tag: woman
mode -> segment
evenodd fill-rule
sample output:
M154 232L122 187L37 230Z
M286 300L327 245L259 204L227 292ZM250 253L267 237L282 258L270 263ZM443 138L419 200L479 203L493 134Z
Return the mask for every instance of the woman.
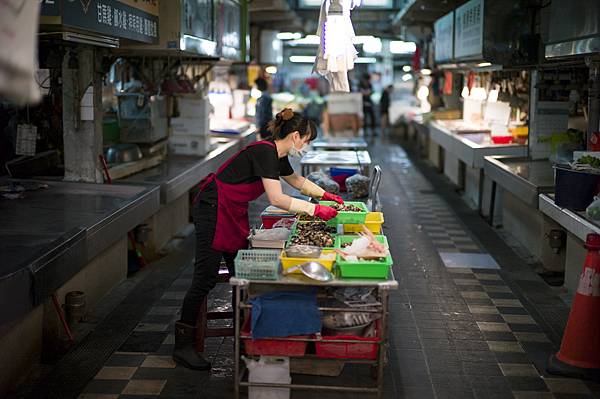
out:
M181 319L176 323L175 334L176 341L173 359L187 368L199 370L208 370L211 364L195 351L196 325L202 301L215 285L221 260L223 257L232 276L234 269L234 259L238 250L247 247L247 237L249 233L248 204L266 192L269 202L276 207L296 213L303 213L329 220L337 215L337 211L331 207L315 204L288 196L282 192L280 177L303 194L314 198L344 203L340 197L326 192L315 184L295 173L289 162L288 155L300 156L309 142L316 137L316 125L290 109L284 109L269 125L271 139L256 142L244 148L224 163L215 174L210 174L201 182L200 191L195 200L193 214L197 238L195 268L192 284L185 297L181 311Z

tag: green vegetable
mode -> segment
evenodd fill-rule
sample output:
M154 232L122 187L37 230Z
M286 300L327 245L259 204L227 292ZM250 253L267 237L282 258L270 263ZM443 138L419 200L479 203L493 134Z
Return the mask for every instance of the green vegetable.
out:
M558 149L559 145L568 143L582 146L585 142L584 138L585 136L584 132L579 130L570 128L567 131L559 133L554 133L549 136L541 137L538 138L538 142L543 143L550 143L552 152L556 153Z
M588 156L582 156L577 162L577 163L582 164L586 164L592 166L593 168L597 168L600 169L600 159L596 157L587 155Z

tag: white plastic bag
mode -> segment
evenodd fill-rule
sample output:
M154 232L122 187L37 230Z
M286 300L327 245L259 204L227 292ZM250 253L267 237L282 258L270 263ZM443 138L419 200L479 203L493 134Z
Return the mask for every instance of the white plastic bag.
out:
M586 215L592 219L593 220L600 220L600 198L598 197L594 197L594 201L586 208Z
M369 188L370 180L367 176L356 174L351 176L346 179L346 184L347 190L353 199L368 197L369 193Z
M279 228L277 227L285 228L289 230L291 230L296 220L295 218L291 218L287 217L289 218L283 218L273 224L272 228Z
M249 371L249 382L274 383L291 384L289 357L275 357L261 356L259 361L252 360L243 357ZM249 387L248 399L290 399L290 388L256 387Z
M338 194L340 190L339 184L333 180L326 174L322 171L311 172L306 178L316 184L324 190L330 193L334 194Z
M282 227L275 227L277 228L268 229L256 230L254 235L254 239L263 241L280 240L287 240L290 234L290 230L286 228Z
M26 1L0 1L0 50L0 93L5 99L20 105L38 103L41 98L40 88L35 78L37 63L38 23L40 12L40 1Z

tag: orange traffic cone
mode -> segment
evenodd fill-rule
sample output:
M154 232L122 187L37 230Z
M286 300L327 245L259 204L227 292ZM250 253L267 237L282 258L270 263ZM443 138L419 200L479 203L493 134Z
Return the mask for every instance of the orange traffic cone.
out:
M580 278L579 283L565 330L559 352L550 358L548 368L550 373L576 377L597 379L600 375L600 234L588 234L586 242L586 247L588 251Z

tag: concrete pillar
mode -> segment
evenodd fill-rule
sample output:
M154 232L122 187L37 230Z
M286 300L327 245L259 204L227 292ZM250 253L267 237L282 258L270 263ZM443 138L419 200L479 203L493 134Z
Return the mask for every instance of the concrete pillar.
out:
M40 357L42 345L42 332L43 306L39 306L20 319L6 326L0 328L0 361L0 397L6 397L9 391L13 390L25 380L34 367L38 365Z
M103 182L102 174L98 157L102 152L102 73L98 70L99 58L94 48L80 48L76 49L77 53L67 52L63 60L63 132L64 148L65 180L99 183Z
M161 250L176 234L180 230L190 223L190 213L189 198L186 193L168 204L164 204L157 213L144 222L150 227L149 241L145 245L145 249L144 253L147 258L152 259L159 256Z

